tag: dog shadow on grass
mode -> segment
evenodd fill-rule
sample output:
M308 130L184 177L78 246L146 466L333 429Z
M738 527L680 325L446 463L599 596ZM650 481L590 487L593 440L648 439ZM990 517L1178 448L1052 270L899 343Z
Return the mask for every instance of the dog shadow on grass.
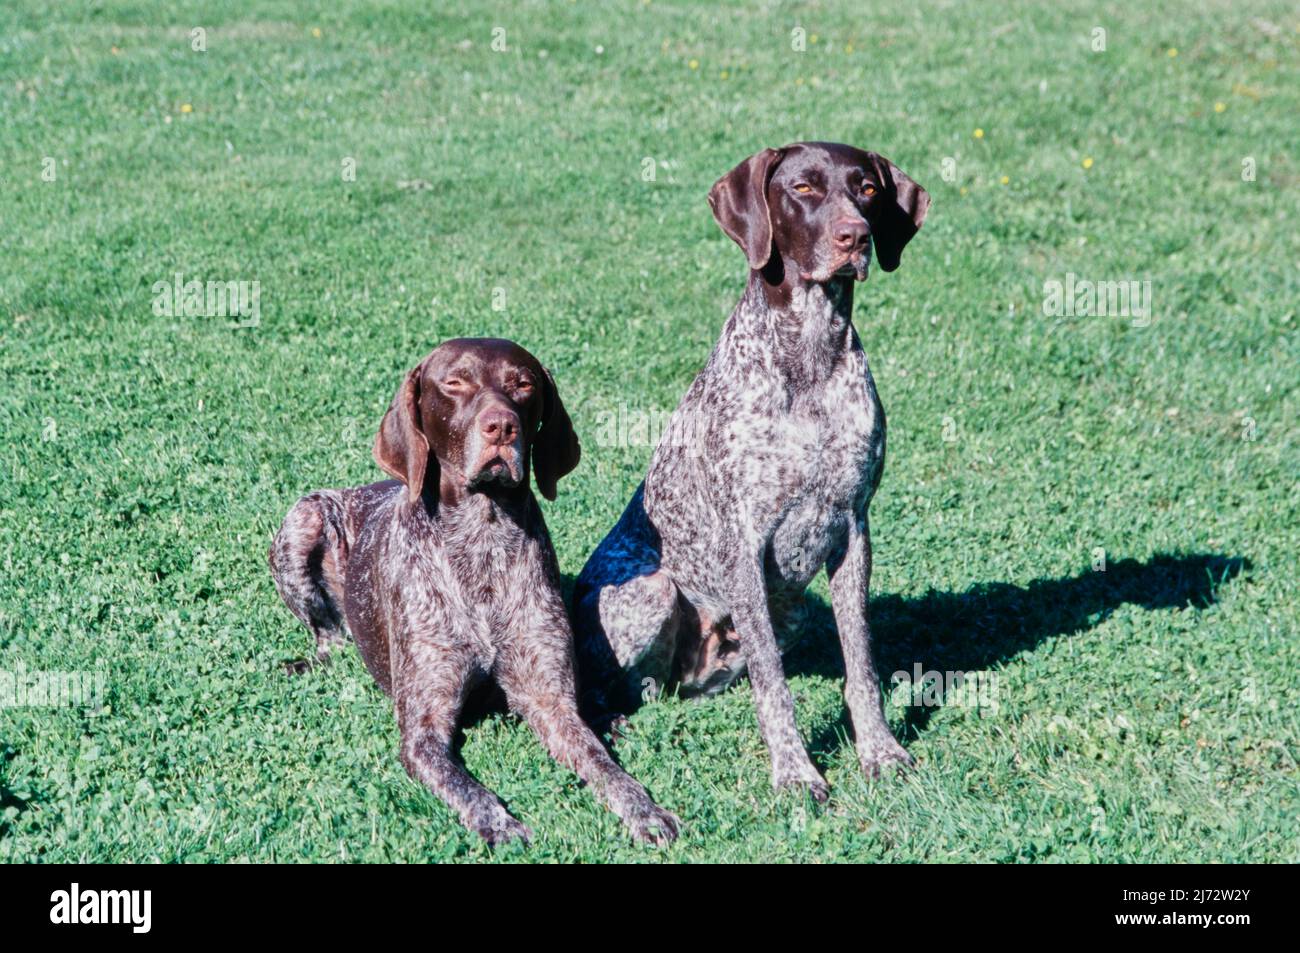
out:
M977 584L962 592L931 591L913 598L886 593L871 595L871 624L877 669L888 692L893 673L983 673L1048 640L1071 637L1099 625L1120 606L1130 604L1154 611L1177 608L1203 609L1217 602L1219 589L1252 566L1248 558L1203 554L1159 554L1146 561L1127 559L1107 563L1104 570L1086 570L1074 576L1035 580L1025 585L998 582ZM786 673L842 680L843 666L831 607L821 598L809 595L804 602L805 636L786 657ZM905 707L904 738L915 738L939 706L913 704ZM837 721L819 731L810 748L819 752L835 748L839 736L850 728L846 712Z
M922 672L985 673L1052 638L1069 637L1093 628L1126 603L1149 609L1204 608L1216 602L1219 588L1251 567L1248 558L1203 554L1159 554L1144 562L1132 558L1108 563L1104 570L1086 570L1074 576L1035 580L1025 585L998 582L977 584L961 592L930 591L915 598L880 592L870 596L871 620L876 666L888 692L892 672L914 672L918 663ZM812 676L838 682L844 677L843 664L831 605L810 592L804 597L798 638L784 657L788 676ZM506 710L504 697L490 680L477 688L467 701L455 745L459 751L465 729ZM811 752L832 751L851 728L845 711L819 730L811 740ZM905 709L904 740L917 737L939 706L908 705ZM643 702L630 698L617 712L631 715ZM574 579L566 574L563 586L570 597Z
M1036 579L1025 585L1000 582L979 583L961 592L932 591L911 597L875 592L869 598L876 667L888 692L893 673L905 671L914 682L916 673L985 673L1048 640L1070 637L1099 625L1120 606L1131 603L1153 611L1176 608L1204 608L1216 602L1219 589L1252 566L1246 557L1208 554L1161 554L1144 561L1129 559L1108 562L1103 569L1089 569L1068 577ZM832 608L823 598L809 593L804 596L798 636L785 656L786 675L841 680L845 674ZM816 734L810 749L816 752L830 750L850 728L846 712ZM914 739L940 705L912 705L905 707L904 737ZM635 701L619 709L628 714L641 704Z
M16 750L0 737L0 840L11 832L11 818L15 818L30 806L27 798L20 797L11 790L7 775L8 763L16 756Z

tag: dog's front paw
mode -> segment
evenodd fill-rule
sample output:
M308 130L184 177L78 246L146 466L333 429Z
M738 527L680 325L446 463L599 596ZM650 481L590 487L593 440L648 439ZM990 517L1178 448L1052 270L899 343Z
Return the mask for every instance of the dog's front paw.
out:
M532 833L527 827L510 815L502 805L497 804L476 811L467 818L465 822L468 828L481 836L490 846L498 846L514 840L521 840L525 845L531 841Z
M826 781L814 769L809 772L784 774L774 773L773 782L773 787L779 791L785 790L808 793L818 803L824 803L829 799L830 790Z
M589 720L589 724L596 735L601 738L607 738L607 745L612 748L619 742L629 737L632 730L630 721L624 714L609 712Z
M901 773L913 767L915 762L912 756L893 739L859 751L859 759L863 773L869 778L878 778L890 772Z
M648 802L639 806L624 821L637 842L654 846L665 846L677 838L680 830L681 822L675 815L659 807L652 802Z

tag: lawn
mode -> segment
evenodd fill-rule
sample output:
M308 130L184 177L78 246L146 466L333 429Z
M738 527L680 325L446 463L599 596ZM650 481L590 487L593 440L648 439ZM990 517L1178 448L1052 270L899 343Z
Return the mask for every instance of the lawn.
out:
M53 4L8 0L0 27L0 673L94 673L104 685L91 704L0 707L0 861L1299 861L1300 521L1297 370L1300 20L1288 2L977 3L791 2L725 7L683 2L342 2L310 15L291 2ZM494 715L466 729L464 761L537 834L531 846L489 850L400 767L392 711L351 649L331 668L290 680L279 664L306 651L309 638L276 596L264 559L271 534L303 491L378 479L369 443L402 373L440 340L461 334L513 337L551 366L585 446L582 464L544 509L568 585L643 477L654 428L616 427L669 413L703 363L745 280L743 256L712 221L704 197L713 181L754 150L799 139L831 139L879 150L931 191L931 215L896 273L874 272L857 293L856 321L890 419L889 456L872 512L876 638L880 671L970 672L993 690L977 704L958 689L920 705L893 691L887 714L919 765L907 778L862 779L847 734L824 576L809 591L806 639L787 661L803 732L834 790L827 806L773 792L747 684L701 704L661 697L637 711L618 757L685 826L670 849L641 849L517 720ZM257 320L167 314L154 300L176 277L258 284ZM1053 313L1044 283L1074 280L1149 282L1150 318Z

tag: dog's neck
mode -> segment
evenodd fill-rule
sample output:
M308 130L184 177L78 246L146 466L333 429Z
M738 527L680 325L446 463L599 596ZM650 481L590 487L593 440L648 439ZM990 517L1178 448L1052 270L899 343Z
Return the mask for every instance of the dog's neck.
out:
M471 488L448 466L440 466L439 480L436 487L431 480L425 487L420 502L415 507L425 518L439 520L450 526L464 522L493 523L507 521L524 527L528 523L530 490L525 482L513 487L495 486Z
M825 283L805 281L798 276L797 269L783 267L778 255L764 269L751 271L749 282L736 309L736 315L748 325L747 333L762 335L770 340L777 370L793 385L806 389L827 379L852 340L853 279L846 277L835 277Z
M851 318L853 299L853 279L849 277L832 277L828 282L816 282L803 279L797 267L787 267L784 257L776 247L769 259L761 269L751 270L746 296L755 292L772 312L797 311L812 318L823 317L829 321L835 316L847 321Z

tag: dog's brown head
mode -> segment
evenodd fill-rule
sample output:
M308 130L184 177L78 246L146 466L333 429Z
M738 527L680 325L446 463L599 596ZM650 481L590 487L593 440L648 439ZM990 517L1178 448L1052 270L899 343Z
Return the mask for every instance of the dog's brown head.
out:
M924 223L930 200L926 191L883 156L841 144L805 141L777 149L766 149L741 163L713 186L708 199L717 222L745 252L751 269L764 269L775 254L787 273L792 271L805 282L825 283L838 276L865 280L872 246L884 271L897 269L903 249Z
M439 346L406 375L383 419L372 452L383 470L406 484L410 501L418 501L427 486L435 493L445 475L455 487L467 492L489 492L526 485L530 460L539 491L547 500L555 500L557 480L578 466L580 445L550 373L528 352L513 342L499 339L453 339Z

